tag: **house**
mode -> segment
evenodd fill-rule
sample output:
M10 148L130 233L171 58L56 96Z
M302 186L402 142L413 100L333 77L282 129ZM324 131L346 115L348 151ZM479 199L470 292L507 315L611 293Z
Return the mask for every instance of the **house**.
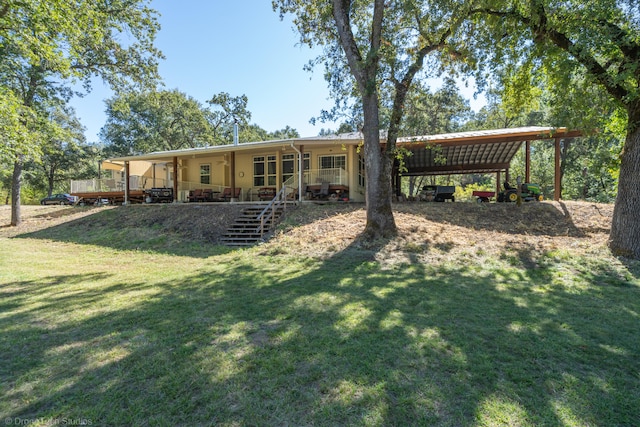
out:
M127 194L154 188L173 188L173 200L182 202L215 200L256 201L268 199L284 188L290 198L297 198L300 193L303 200L315 196L364 202L366 179L364 156L360 149L363 140L361 133L255 142L158 152L109 159L103 163L104 174L110 176L92 184L93 190L123 191L127 201ZM565 128L539 127L524 127L399 138L398 144L412 154L405 158L403 175L419 175L477 173L497 173L499 182L500 173L508 173L510 161L525 142L528 154L530 140L554 140L556 144L556 166L559 170L559 139L580 136L579 132L569 131ZM72 194L81 192L82 181L72 185Z

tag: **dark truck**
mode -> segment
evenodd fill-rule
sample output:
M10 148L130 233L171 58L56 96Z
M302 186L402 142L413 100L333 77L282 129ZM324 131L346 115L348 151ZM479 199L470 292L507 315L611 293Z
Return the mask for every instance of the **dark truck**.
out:
M423 187L419 195L419 200L423 201L427 201L444 202L447 200L455 201L454 192L455 194L455 186L444 186L428 185Z

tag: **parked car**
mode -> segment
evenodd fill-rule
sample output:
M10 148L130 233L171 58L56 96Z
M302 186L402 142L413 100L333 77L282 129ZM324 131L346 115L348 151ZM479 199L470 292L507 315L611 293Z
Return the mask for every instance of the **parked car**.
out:
M40 200L40 205L48 205L52 204L57 205L71 205L75 203L75 197L65 193L66 194L54 194L50 197L46 197Z

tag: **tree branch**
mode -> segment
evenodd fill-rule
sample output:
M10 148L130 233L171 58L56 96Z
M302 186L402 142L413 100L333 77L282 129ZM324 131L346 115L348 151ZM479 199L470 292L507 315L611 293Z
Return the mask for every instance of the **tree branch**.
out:
M622 102L629 92L622 86L614 82L604 66L600 64L594 56L590 54L587 50L576 44L565 34L552 28L548 24L548 17L542 5L536 4L539 6L536 11L539 15L537 20L535 21L530 17L525 16L513 9L506 11L501 11L484 8L473 9L471 13L474 14L478 13L501 17L514 19L530 27L534 35L533 41L536 43L550 42L570 55L577 61L586 68L589 73L601 84L609 94L617 100Z

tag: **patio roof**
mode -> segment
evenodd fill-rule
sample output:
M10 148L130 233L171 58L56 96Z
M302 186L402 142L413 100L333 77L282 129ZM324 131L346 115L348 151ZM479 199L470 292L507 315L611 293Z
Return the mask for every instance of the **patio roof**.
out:
M520 127L522 128L500 129L464 132L403 138L398 140L398 145L411 151L412 155L405 158L405 166L407 170L403 175L432 175L468 173L489 173L507 170L512 159L524 141L541 140L581 136L579 132L571 132L564 128L542 127Z

